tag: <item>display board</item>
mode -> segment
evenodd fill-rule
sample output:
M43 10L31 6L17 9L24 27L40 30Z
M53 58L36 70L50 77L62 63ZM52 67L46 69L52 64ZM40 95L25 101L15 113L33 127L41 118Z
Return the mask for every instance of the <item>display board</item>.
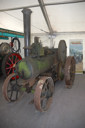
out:
M83 73L83 45L82 40L71 40L70 43L70 51L69 49L70 53L70 56L74 56L76 61L76 73Z

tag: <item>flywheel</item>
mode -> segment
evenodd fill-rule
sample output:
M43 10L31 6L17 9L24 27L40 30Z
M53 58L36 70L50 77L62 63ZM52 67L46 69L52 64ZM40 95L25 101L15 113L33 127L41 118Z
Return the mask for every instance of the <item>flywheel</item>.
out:
M66 44L65 40L60 40L58 47L58 58L60 62L64 65L65 65L66 58L67 50Z

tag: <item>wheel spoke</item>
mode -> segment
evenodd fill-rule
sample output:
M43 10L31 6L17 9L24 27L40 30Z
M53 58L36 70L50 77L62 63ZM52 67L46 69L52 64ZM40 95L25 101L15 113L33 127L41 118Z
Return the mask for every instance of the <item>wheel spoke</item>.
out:
M11 70L10 68L9 71L8 70L7 74L8 76Z
M45 83L45 88L49 83L47 80Z
M12 63L13 61L13 55L11 55L12 59Z
M12 70L12 73L14 73L14 67Z
M13 65L13 62L9 56L10 63L11 62Z
M17 56L15 56L15 65L17 62Z
M47 102L47 98L44 98L41 102L42 108L45 109L46 109Z
M18 97L18 91L16 91L16 101Z
M11 92L10 99L11 101L12 99L13 93L13 89Z
M14 67L12 67L8 67L5 69L10 69Z
M16 62L16 65L19 61L18 59Z
M17 83L17 79L15 75L16 86L17 85L19 85Z
M42 96L41 99L41 101L45 99L43 98L46 98L46 96Z
M13 90L7 90L7 92L11 92Z
M12 88L14 85L15 85L12 80L11 82L10 80L10 84Z
M10 66L11 64L7 62L5 62L7 63L5 64Z

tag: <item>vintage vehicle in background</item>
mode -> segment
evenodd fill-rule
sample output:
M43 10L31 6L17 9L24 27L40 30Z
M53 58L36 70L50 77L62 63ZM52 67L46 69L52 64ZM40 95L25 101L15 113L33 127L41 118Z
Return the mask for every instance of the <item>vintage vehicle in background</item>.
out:
M19 39L15 37L16 38L13 38L10 44L5 42L4 42L0 44L0 73L2 76L2 73L5 77L12 73L14 73L15 69L15 67L16 63L22 59L22 58L18 52L19 52L20 48L20 43Z
M23 94L26 91L28 93L32 92L34 95L34 102L36 109L42 112L47 110L49 107L51 103L54 90L54 85L57 80L63 80L65 76L66 87L69 88L71 88L74 81L75 75L75 60L73 56L66 57L67 49L66 44L64 40L60 40L58 47L59 48L51 48L43 47L41 41L40 43L38 37L35 37L34 42L31 46L30 43L30 18L31 10L27 9L23 9L24 19L24 40L25 38L24 45L24 50L25 58L20 61L16 64L16 72L9 75L5 80L2 88L3 94L5 98L8 102L14 102L18 100ZM15 80L10 79L14 76ZM18 74L19 78L16 77Z

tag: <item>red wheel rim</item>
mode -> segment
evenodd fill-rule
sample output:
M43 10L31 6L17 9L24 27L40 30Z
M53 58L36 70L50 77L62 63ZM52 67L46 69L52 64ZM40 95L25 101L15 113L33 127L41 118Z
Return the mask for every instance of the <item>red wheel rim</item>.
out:
M17 53L13 53L11 54L10 54L6 62L5 67L6 72L7 76L12 73L16 72L15 69L16 64L23 58ZM18 79L19 78L18 74L16 77ZM13 81L15 78L13 77L12 77Z

